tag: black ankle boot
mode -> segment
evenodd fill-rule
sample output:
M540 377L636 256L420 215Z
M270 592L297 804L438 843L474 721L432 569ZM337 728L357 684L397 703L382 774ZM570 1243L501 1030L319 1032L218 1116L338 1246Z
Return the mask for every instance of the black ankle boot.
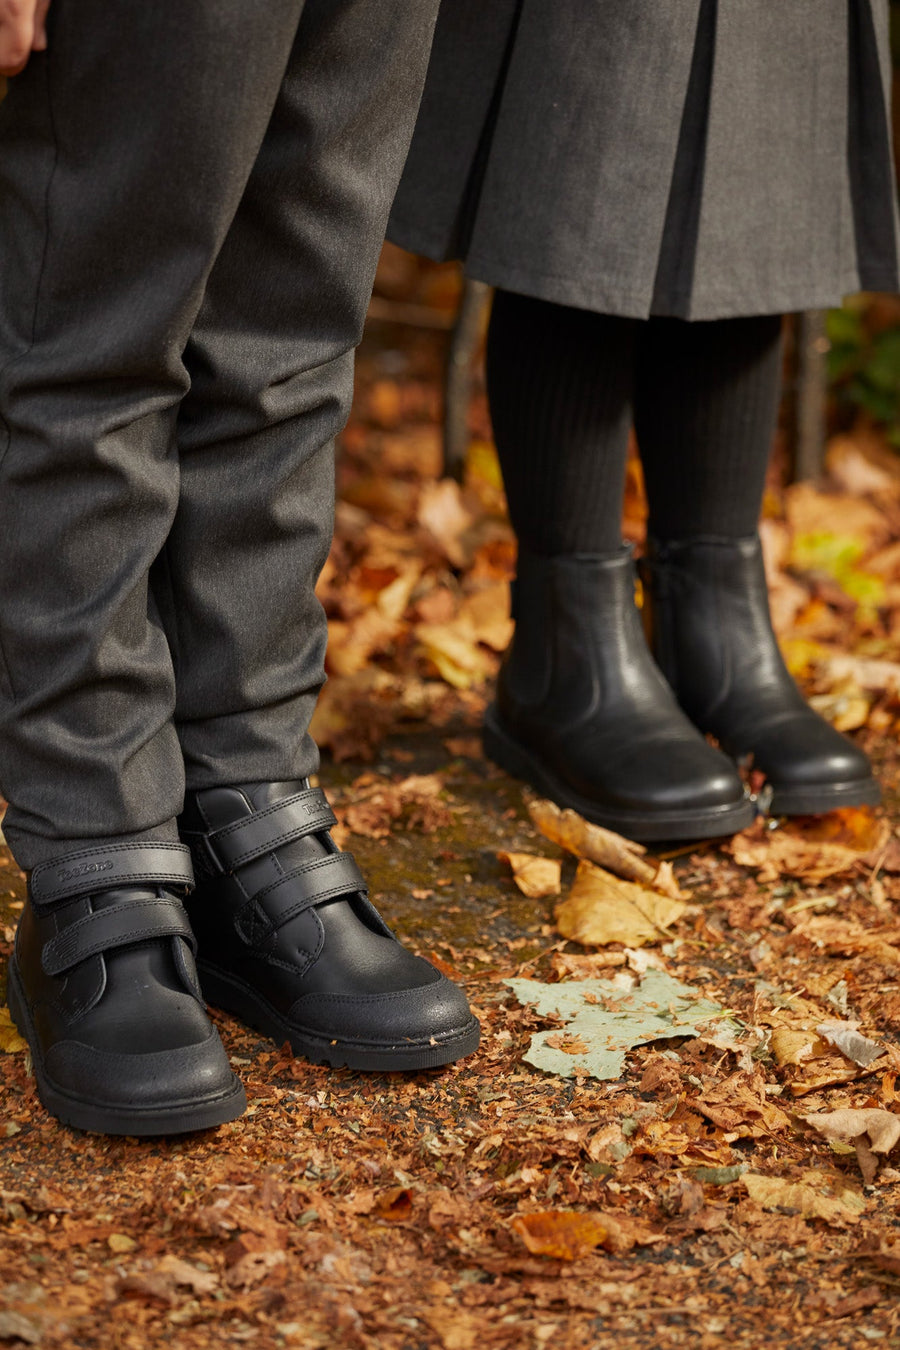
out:
M192 850L198 885L189 902L190 919L199 944L198 966L203 990L209 1001L312 1061L376 1071L415 1070L449 1063L477 1049L480 1030L462 992L427 962L404 950L366 898L366 885L351 855L338 851L328 832L336 820L322 792L297 781L218 787L189 792L180 825L182 837Z
M29 878L29 896L19 924L8 974L8 1001L14 1021L31 1048L38 1093L43 1105L66 1125L109 1134L160 1135L207 1128L238 1117L246 1106L244 1090L232 1073L224 1048L206 1013L193 962L193 938L185 909L171 887L183 892L193 882L188 850L177 844L114 844L73 852L34 869Z
M808 707L784 664L772 627L759 537L733 539L706 538L652 545L642 567L648 633L655 657L686 713L699 729L716 737L726 752L739 762L751 756L753 766L764 774L772 794L768 809L775 815L816 814L841 806L878 803L881 794L865 754Z
M635 604L633 563L628 549L613 554L542 557L520 550L513 600L516 630L499 675L496 702L486 711L484 748L491 759L547 796L591 820L637 840L696 838L732 833L752 822L754 811L728 758L707 744L684 716L649 654Z

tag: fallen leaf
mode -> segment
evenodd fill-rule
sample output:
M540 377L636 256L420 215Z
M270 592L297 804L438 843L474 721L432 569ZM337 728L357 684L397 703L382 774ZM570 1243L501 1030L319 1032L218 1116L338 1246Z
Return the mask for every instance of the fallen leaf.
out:
M776 1062L781 1067L797 1065L813 1057L825 1053L826 1049L821 1038L811 1031L787 1026L777 1026L771 1030L770 1047Z
M420 497L417 517L419 522L428 532L451 564L458 567L465 566L470 560L470 553L463 543L463 537L474 523L474 517L463 502L462 491L458 483L452 479L443 479L424 486Z
M574 1261L586 1255L608 1238L608 1228L598 1215L568 1211L552 1210L516 1216L509 1225L521 1238L530 1253L566 1261Z
M835 1047L850 1060L861 1067L867 1067L884 1055L886 1047L863 1036L853 1023L835 1022L828 1022L815 1027L818 1035Z
M582 1054L588 1052L590 1047L580 1036L569 1033L555 1033L546 1037L545 1044L551 1048L560 1050L569 1055Z
M476 1350L481 1343L484 1335L484 1324L481 1318L463 1311L457 1307L452 1310L432 1309L422 1312L423 1319L435 1334L439 1337L442 1350Z
M196 1295L210 1293L218 1287L219 1282L218 1277L214 1272L200 1268L171 1254L167 1254L161 1260L155 1269L170 1278L175 1285L189 1287Z
M383 1221L394 1223L400 1223L408 1221L412 1214L413 1208L411 1191L407 1188L401 1187L394 1187L376 1197L373 1214Z
M8 1008L0 1005L0 1052L12 1054L27 1050L27 1043L20 1035L13 1022Z
M478 641L501 653L505 651L512 637L514 626L510 613L510 594L508 584L504 581L488 583L464 598L459 609L459 619L470 624L473 634Z
M553 842L579 858L593 863L625 879L644 883L677 900L687 898L678 888L670 865L647 856L645 848L637 843L586 820L571 809L563 809L545 799L525 796L529 814L537 829Z
M469 622L465 619L450 624L418 624L413 630L422 655L434 665L443 680L457 689L468 689L474 684L490 677L494 672L496 661L482 649Z
M515 883L521 892L528 897L537 899L560 893L561 862L530 854L501 851L497 855L499 860L505 862L511 867Z
M615 942L635 948L667 937L670 926L682 916L686 908L684 904L638 884L623 880L583 859L579 864L570 894L556 909L556 924L562 936L586 945L608 945Z
M889 693L896 697L900 695L900 662L870 657L855 656L844 653L828 654L821 664L829 679L833 681L852 679L861 689L879 693Z
M774 881L785 875L801 877L814 883L850 870L882 842L888 842L890 827L867 810L856 808L812 820L796 820L773 831L759 821L734 837L725 847L739 865L759 869L759 881Z
M830 1141L851 1144L855 1147L864 1183L870 1185L877 1171L878 1159L875 1155L886 1155L891 1152L900 1140L900 1117L891 1112L878 1108L861 1108L857 1109L842 1109L808 1115L803 1120Z
M29 1344L39 1344L44 1338L44 1330L35 1319L28 1318L21 1314L11 1310L0 1310L0 1339L7 1341L17 1340Z
M818 1218L830 1223L857 1222L866 1208L865 1198L856 1186L841 1174L814 1169L805 1172L797 1181L750 1172L743 1173L741 1180L753 1201L768 1210L794 1211L807 1218Z
M107 1243L111 1251L117 1254L123 1254L135 1251L138 1245L136 1241L127 1235L119 1233L113 1233L108 1236Z
M522 1005L534 1005L538 1014L566 1019L563 1034L581 1039L587 1048L576 1056L553 1046L549 1038L561 1035L559 1030L534 1033L524 1059L533 1066L563 1077L581 1075L610 1080L621 1076L627 1051L637 1045L675 1037L698 1037L701 1027L715 1019L727 1017L723 1007L701 997L698 991L653 968L637 983L622 975L611 980L593 979L560 982L552 985L529 979L508 979L504 981Z

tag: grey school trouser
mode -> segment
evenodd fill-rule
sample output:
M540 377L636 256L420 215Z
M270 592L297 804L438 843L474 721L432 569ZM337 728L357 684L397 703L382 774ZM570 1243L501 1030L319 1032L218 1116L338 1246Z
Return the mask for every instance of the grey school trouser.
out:
M438 0L119 0L52 0L48 54L34 56L0 107L0 789L10 802L4 829L18 863L26 869L91 841L177 839L175 821L186 787L301 777L318 765L308 726L323 673L326 624L313 587L330 545L333 514L333 437L345 420L351 393L353 349L359 340L386 218L407 149L424 75Z

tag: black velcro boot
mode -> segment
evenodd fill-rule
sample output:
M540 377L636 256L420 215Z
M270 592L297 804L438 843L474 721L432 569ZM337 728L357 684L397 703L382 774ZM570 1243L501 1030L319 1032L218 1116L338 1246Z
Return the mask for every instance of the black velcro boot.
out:
M198 884L187 905L198 944L198 967L204 993L210 1002L313 1062L373 1071L418 1070L451 1062L476 1050L481 1032L462 992L426 961L403 949L368 900L366 884L351 854L339 851L328 832L336 820L322 791L301 780L220 787L189 792L180 825L182 839L191 847Z
M814 814L845 806L878 803L881 794L866 755L807 705L784 663L772 628L760 541L756 535L740 539L700 538L685 542L653 543L641 565L648 635L657 661L689 718L701 731L712 734L735 761L748 761L765 775L770 792L768 808L773 815Z
M164 1135L207 1128L237 1118L247 1106L243 1088L232 1072L224 1048L205 1010L193 958L194 940L182 901L172 890L187 891L193 880L188 850L177 844L122 844L78 850L35 868L29 876L29 896L19 924L8 976L8 1001L15 1024L30 1045L39 1096L45 1107L66 1125L107 1134Z
M544 557L520 550L513 596L514 638L501 666L495 703L486 711L484 749L492 760L551 799L597 823L636 840L669 840L727 835L748 826L755 814L732 763L704 740L686 718L650 656L635 603L635 576L629 548L611 554Z

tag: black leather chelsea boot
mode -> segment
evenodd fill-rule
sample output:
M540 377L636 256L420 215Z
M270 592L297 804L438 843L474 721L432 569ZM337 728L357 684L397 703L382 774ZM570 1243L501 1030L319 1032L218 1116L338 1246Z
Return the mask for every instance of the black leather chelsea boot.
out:
M455 1061L477 1049L480 1031L462 992L427 962L403 949L368 900L365 882L351 855L338 850L328 831L336 820L322 791L300 781L223 786L189 792L180 825L182 839L191 847L198 884L187 905L198 944L198 965L203 991L210 1002L314 1062L371 1071L418 1070Z
M188 850L177 844L122 844L78 850L35 868L29 876L29 896L20 921L8 975L8 1000L14 1022L30 1045L39 1096L45 1107L66 1125L107 1134L164 1135L206 1128L237 1118L247 1106L243 1088L233 1074L219 1036L208 1017L197 980L190 924L180 897L193 882Z
M641 565L648 635L657 661L689 718L702 732L711 733L736 761L748 760L765 775L770 793L768 809L773 815L816 814L843 806L878 803L881 793L865 754L808 707L785 665L772 628L760 541L756 535L742 539L700 538L684 542L652 543Z
M495 703L487 711L484 730L485 751L497 764L561 805L635 840L670 840L728 835L750 824L755 814L732 763L704 740L685 717L649 654L635 603L635 576L630 550L624 548L613 554L542 557L520 550L513 596L514 638L501 666Z

